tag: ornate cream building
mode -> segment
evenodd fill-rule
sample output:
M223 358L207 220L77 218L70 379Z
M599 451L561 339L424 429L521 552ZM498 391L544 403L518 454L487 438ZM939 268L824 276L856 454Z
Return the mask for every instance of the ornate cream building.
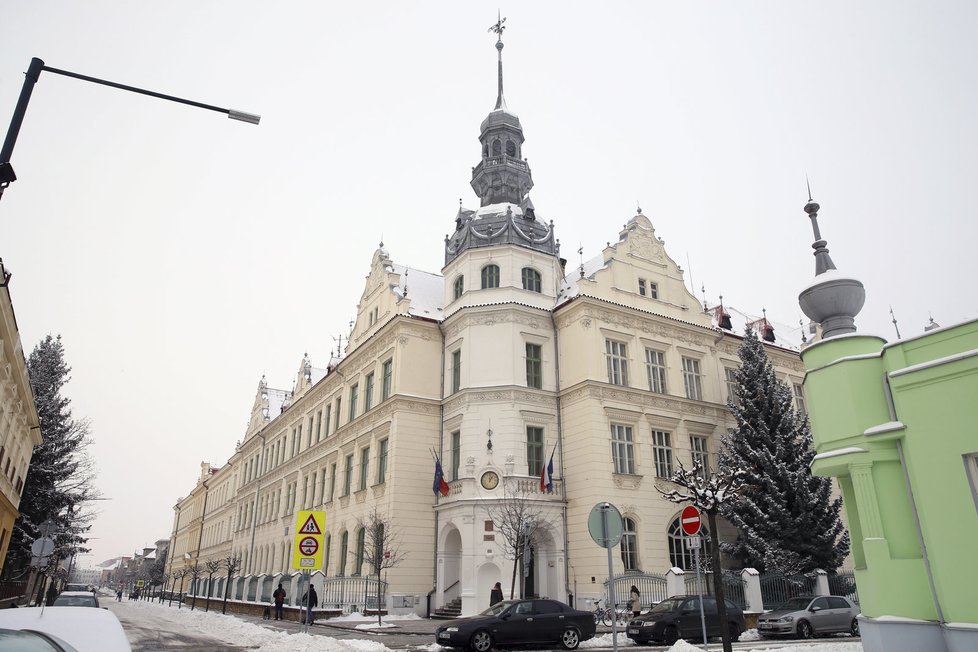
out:
M264 600L289 569L296 511L307 508L326 511L325 564L316 581L330 585L322 604L340 603L335 587L365 575L362 525L372 509L388 519L407 561L387 571L388 608L424 610L427 595L435 608L455 602L466 615L484 609L494 582L510 587L515 569L499 520L505 505L524 505L536 526L523 568L523 591L564 600L605 595L607 554L590 539L586 518L596 502L612 501L624 516L624 536L615 554L616 573L663 573L671 567L689 567L689 553L679 546L678 508L655 493L680 462L715 459L720 436L735 425L726 405L743 327L759 329L780 376L800 390L803 374L796 343L784 339L788 330L720 306L708 308L687 290L682 271L668 254L650 219L639 210L597 258L566 270L552 222L542 221L529 198L532 174L522 154L524 138L520 119L507 108L502 92L501 41L496 44L500 54L498 103L480 127L481 159L471 174L479 208L458 210L452 234L445 239L445 263L439 275L396 264L382 245L375 251L347 347L321 370L303 358L293 391L277 390L260 381L246 435L219 470L204 464L198 485L175 505L173 565L233 555L242 558L241 576L230 589L232 598ZM433 492L434 452L440 458L449 490L444 497ZM553 455L553 493L540 492L540 474Z
M0 572L6 558L14 522L20 514L18 509L24 484L34 447L42 443L38 417L27 372L27 367L9 289L10 275L0 259Z

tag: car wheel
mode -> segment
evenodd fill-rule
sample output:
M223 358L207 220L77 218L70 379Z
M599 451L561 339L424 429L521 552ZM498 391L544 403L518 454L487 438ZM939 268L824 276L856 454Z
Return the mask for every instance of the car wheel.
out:
M493 642L491 634L485 630L477 630L472 636L470 640L470 648L476 652L487 652L493 647Z
M805 639L810 639L814 636L814 631L812 627L809 622L805 620L801 620L797 626L797 633L800 638Z
M663 636L663 641L665 644L670 646L675 644L679 638L679 634L677 628L673 626L670 626L665 629Z
M738 624L735 622L730 622L728 632L729 630L729 637L732 642L738 641L741 633Z
M852 636L857 637L860 635L859 624L857 618L853 618L850 627L850 632Z
M560 640L561 647L566 650L573 650L577 648L580 642L580 634L578 630L572 627L569 627L563 631Z

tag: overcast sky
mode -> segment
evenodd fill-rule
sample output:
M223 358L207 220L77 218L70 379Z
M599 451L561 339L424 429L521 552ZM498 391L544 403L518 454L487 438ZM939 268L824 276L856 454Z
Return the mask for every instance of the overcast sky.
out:
M261 115L260 127L232 121L221 115L43 72L37 84L12 161L18 177L0 200L0 255L13 274L11 292L26 351L48 333L61 334L73 373L67 389L76 418L90 418L103 495L87 565L170 536L174 503L194 486L201 461L222 465L243 435L261 374L276 388L290 389L304 351L321 367L352 320L372 254L382 239L395 262L438 273L458 205L478 206L468 180L480 157L478 125L494 105L496 91L495 2L178 2L7 2L0 23L0 124L7 125L32 56L58 68ZM820 225L838 268L864 281L868 298L857 327L893 339L891 304L904 337L921 333L930 315L942 326L977 315L975 181L978 176L977 2L567 2L505 4L505 96L523 123L538 217L553 221L569 266L599 253L640 205L697 292L746 312L798 324L797 293L813 278L812 231L804 212L806 174L821 208Z

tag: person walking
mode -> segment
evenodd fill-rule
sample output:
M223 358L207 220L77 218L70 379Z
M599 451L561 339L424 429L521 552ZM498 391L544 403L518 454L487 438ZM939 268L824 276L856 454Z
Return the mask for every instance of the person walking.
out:
M630 599L633 616L638 617L641 612L640 593L638 588L633 584L630 589Z
M312 626L314 619L313 609L318 607L318 597L314 585L310 582L309 588L307 593L303 595L302 600L306 607L305 623Z
M273 593L273 597L275 608L275 620L281 620L283 612L283 605L286 597L286 593L283 588L281 583L279 583L277 588Z
M504 600L500 582L496 582L490 593L490 607Z

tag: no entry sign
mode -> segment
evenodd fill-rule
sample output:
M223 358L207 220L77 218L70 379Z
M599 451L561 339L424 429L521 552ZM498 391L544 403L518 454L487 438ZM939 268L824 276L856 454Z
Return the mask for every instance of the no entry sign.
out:
M680 521L683 532L689 536L694 536L699 532L702 524L700 511L694 506L690 505L685 507L682 512Z

